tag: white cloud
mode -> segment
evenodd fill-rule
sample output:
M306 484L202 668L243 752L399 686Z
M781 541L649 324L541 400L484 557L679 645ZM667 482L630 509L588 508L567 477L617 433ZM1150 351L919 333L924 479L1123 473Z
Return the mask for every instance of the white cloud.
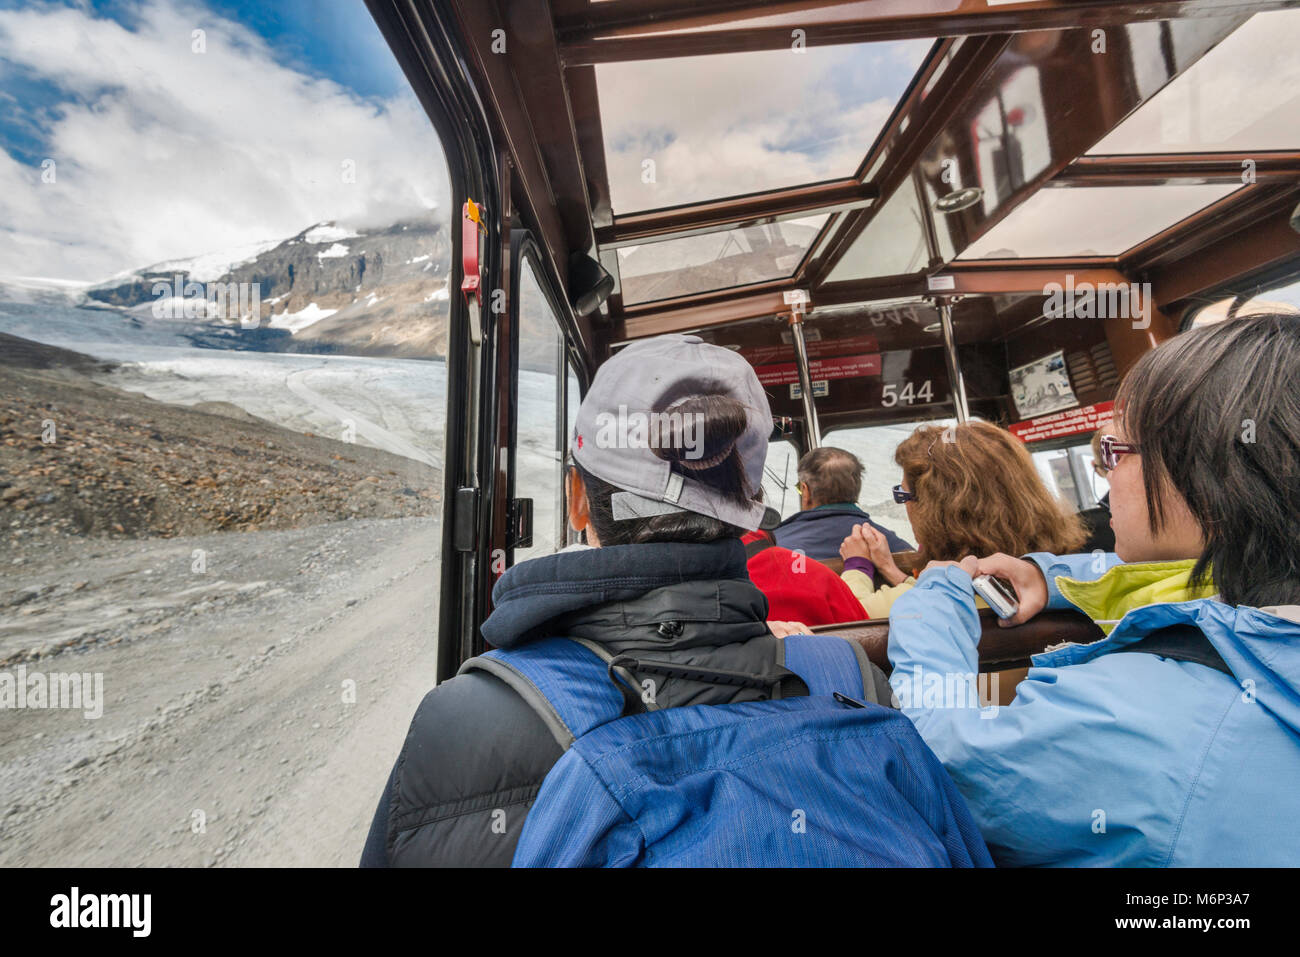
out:
M852 175L932 44L925 40L808 48L803 53L781 50L606 64L596 67L613 208L618 212L674 205ZM643 160L654 160L654 183L642 182Z
M361 98L337 83L295 71L255 33L182 0L147 0L134 30L79 9L49 7L0 11L0 71L21 69L57 86L67 99L57 105L45 150L55 162L56 183L42 183L40 164L28 167L0 149L0 277L32 275L93 280L162 260L291 236L314 222L375 223L448 203L441 147L422 109L410 93L383 102ZM191 30L206 30L206 53L191 52ZM345 182L345 163L355 172L355 182Z

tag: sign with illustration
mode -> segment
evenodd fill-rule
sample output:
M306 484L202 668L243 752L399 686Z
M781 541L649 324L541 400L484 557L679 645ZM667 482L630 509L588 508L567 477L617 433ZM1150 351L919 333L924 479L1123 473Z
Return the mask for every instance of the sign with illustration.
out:
M1078 403L1071 386L1066 368L1063 349L1047 355L1010 371L1011 394L1018 414L1023 419L1071 408Z

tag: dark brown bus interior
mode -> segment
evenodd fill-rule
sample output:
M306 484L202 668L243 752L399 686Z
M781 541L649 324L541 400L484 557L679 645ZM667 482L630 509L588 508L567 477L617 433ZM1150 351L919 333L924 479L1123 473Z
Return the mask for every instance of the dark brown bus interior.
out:
M490 609L491 582L533 535L526 474L515 467L519 274L526 259L563 329L564 367L581 386L615 349L640 338L682 331L739 351L759 369L784 438L803 453L836 429L974 415L1007 426L1027 418L1013 395L1012 371L1060 351L1077 407L1106 403L1134 360L1193 321L1207 303L1266 294L1300 277L1300 86L1257 73L1261 44L1300 37L1298 3L1279 0L1087 0L996 3L982 0L803 0L763 3L728 0L367 0L448 148L456 209L469 199L481 209L482 224L452 223L458 248L470 231L451 332L453 417L448 430L440 678L483 648L477 625ZM825 46L847 58L890 55L895 102L864 130L855 160L812 182L791 181L814 144L795 143L789 163L730 168L728 156L697 156L694 177L683 177L667 151L625 149L611 105L638 85L681 91L701 62L752 77L756 65L774 65L742 99L782 104L781 89ZM980 650L982 670L1022 669L1063 621L1000 630L989 618ZM1147 291L1143 315L1096 319L1086 306L1053 310L1048 289ZM742 102L727 85L702 84L663 107L706 126ZM857 638L884 668L888 622L821 627ZM1072 621L1075 641L1098 637L1091 621ZM596 262L613 280L612 291L589 312L601 292Z

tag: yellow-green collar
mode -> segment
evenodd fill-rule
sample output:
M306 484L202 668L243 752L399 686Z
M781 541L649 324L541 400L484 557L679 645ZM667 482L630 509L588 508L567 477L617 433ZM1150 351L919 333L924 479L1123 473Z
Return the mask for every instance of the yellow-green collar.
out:
M1153 604L1179 602L1211 597L1217 592L1212 582L1194 589L1189 586L1189 578L1195 559L1173 561L1121 564L1114 566L1098 579L1083 581L1063 576L1056 577L1057 588L1065 598L1100 624L1107 635L1124 615L1135 608Z

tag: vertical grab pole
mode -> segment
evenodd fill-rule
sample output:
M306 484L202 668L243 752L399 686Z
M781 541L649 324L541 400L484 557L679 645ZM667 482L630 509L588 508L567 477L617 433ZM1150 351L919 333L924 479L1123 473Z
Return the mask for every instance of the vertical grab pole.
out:
M940 316L945 355L956 416L959 424L965 424L969 417L967 397L959 361L952 318L952 304L950 299L940 297L935 300Z
M802 400L807 426L809 449L820 448L821 436L813 394L806 345L804 337L802 312L798 305L790 313L789 320L796 357L796 362L802 393Z

